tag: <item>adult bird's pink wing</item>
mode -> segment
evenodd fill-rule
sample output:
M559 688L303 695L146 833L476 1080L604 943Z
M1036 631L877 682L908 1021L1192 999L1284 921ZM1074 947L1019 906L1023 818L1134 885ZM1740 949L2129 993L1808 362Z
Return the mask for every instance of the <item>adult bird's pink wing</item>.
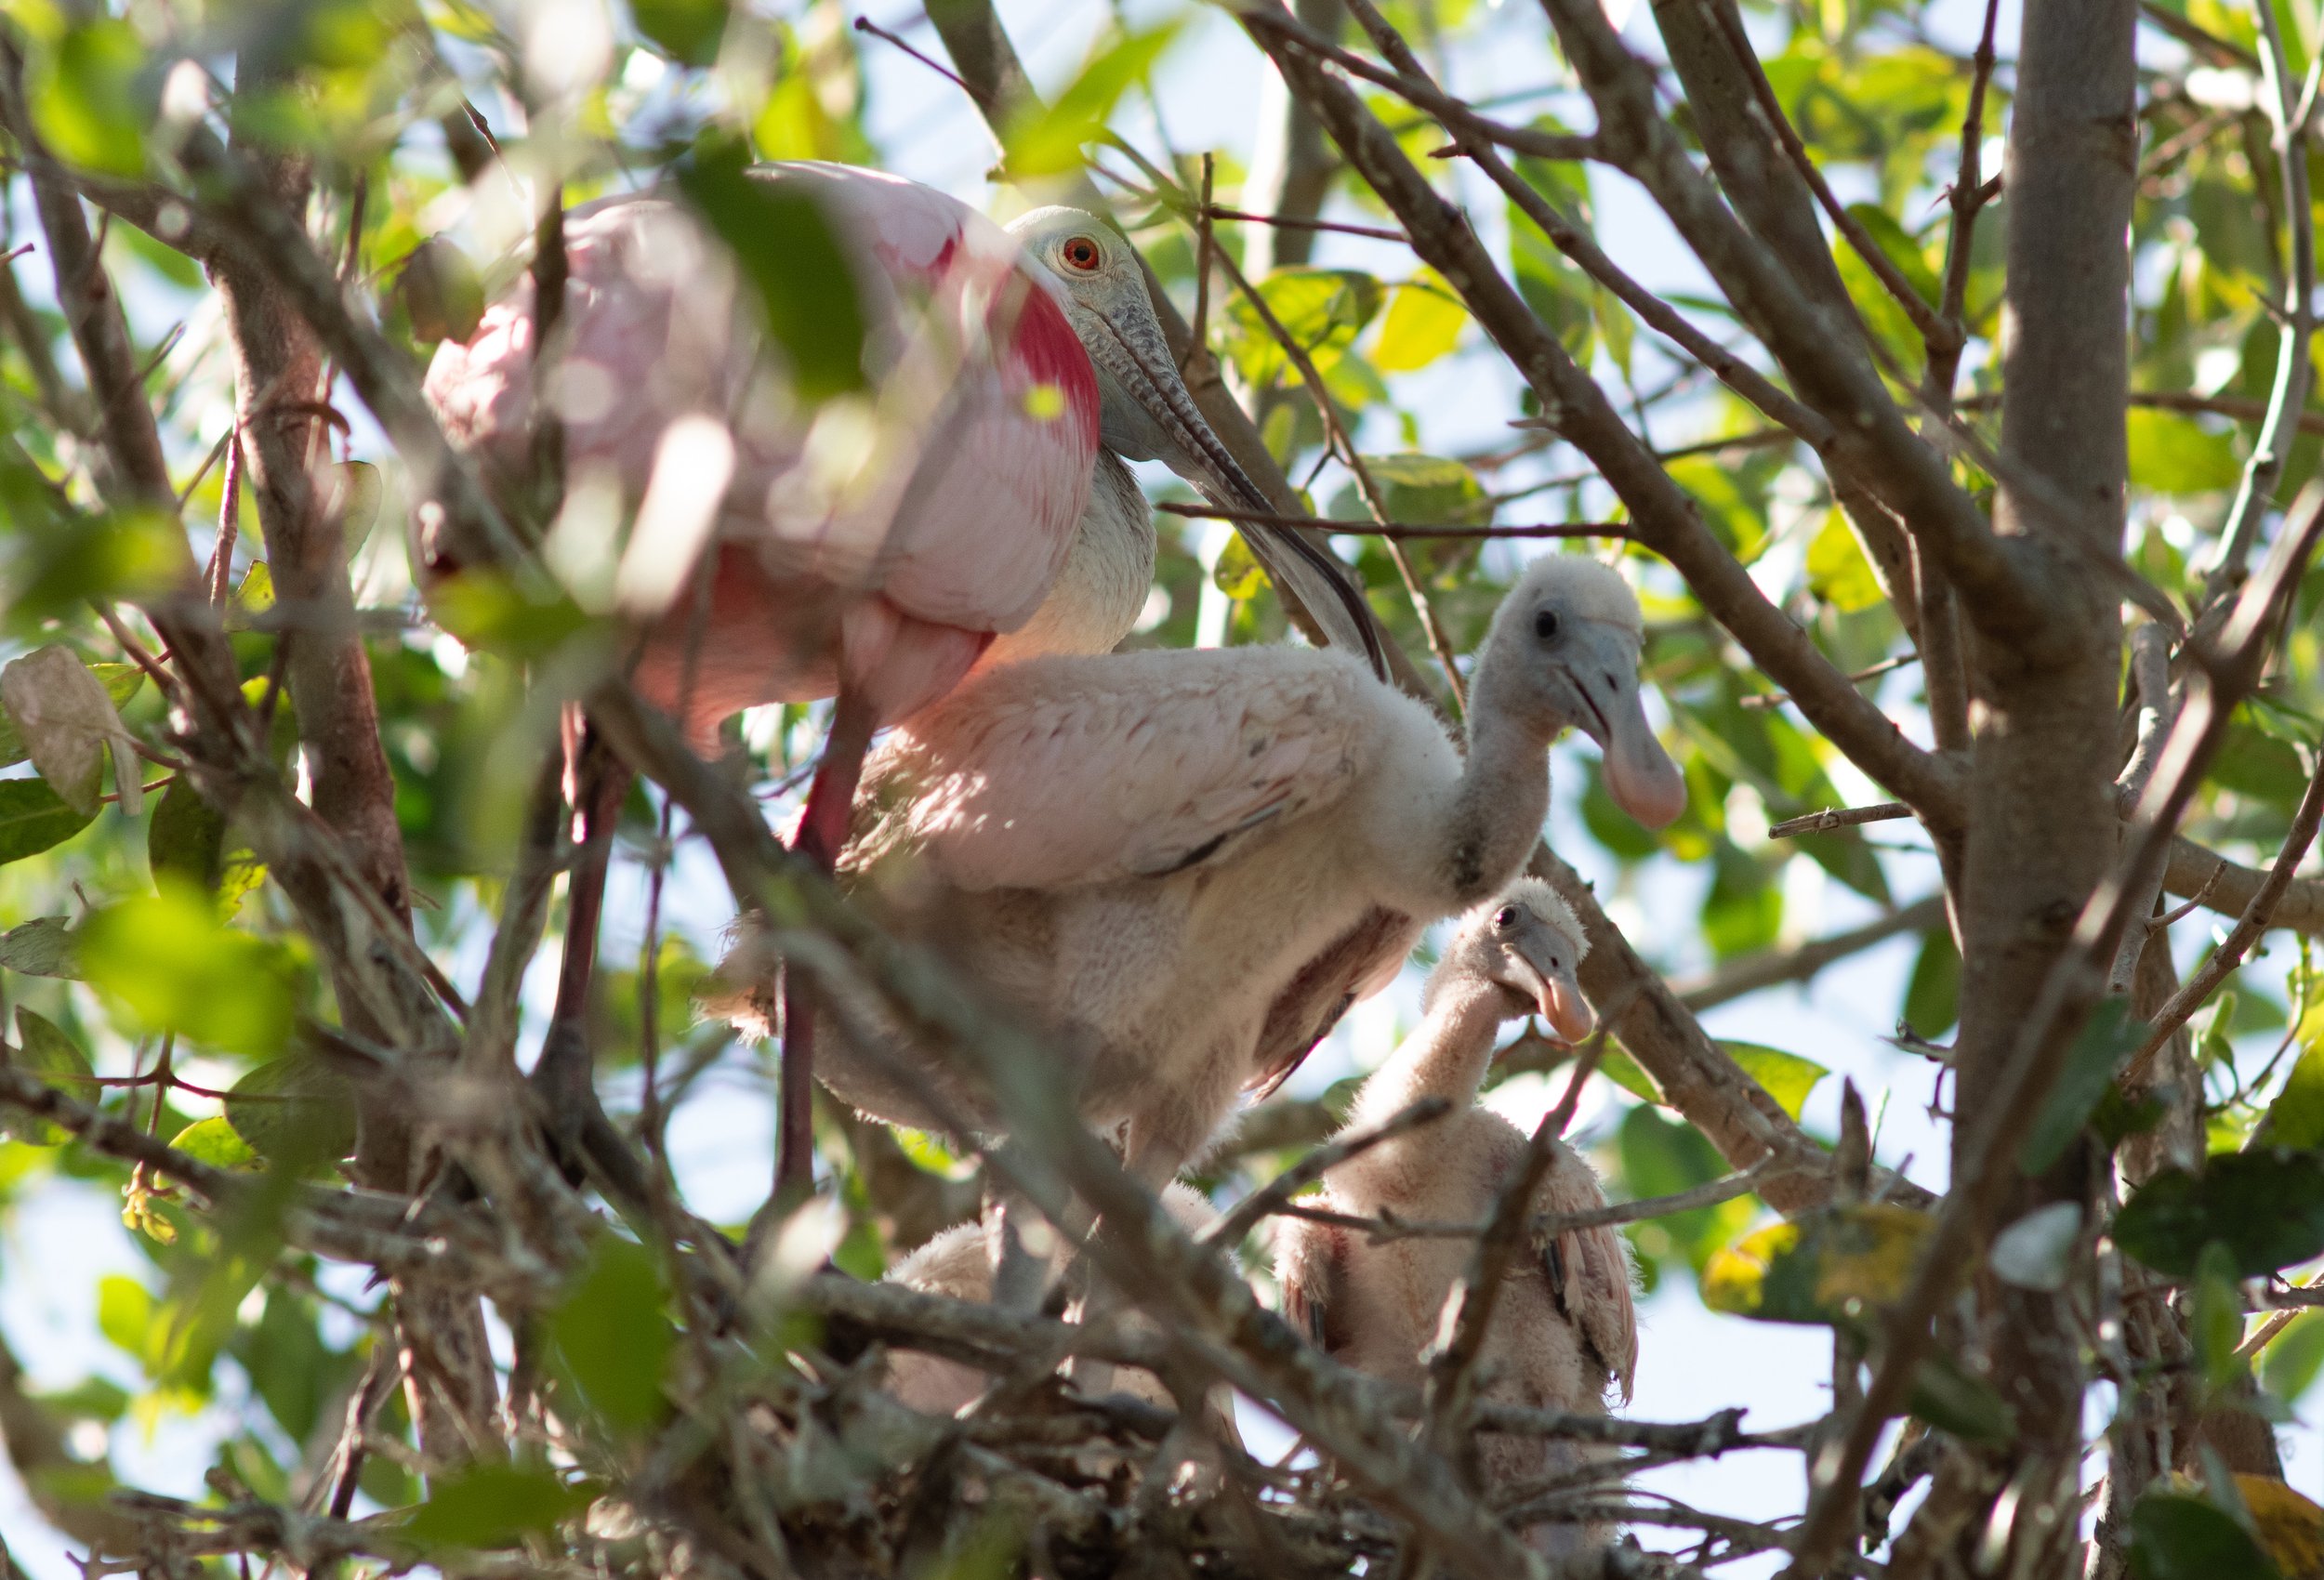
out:
M1254 648L1030 660L990 669L909 723L867 774L866 789L891 804L845 864L861 869L905 847L940 880L964 889L1069 888L1180 871L1217 857L1242 836L1322 810L1342 797L1368 765L1378 736L1366 728L1376 683L1355 656L1310 650Z
M733 470L714 524L721 587L701 654L704 690L729 704L828 694L843 664L860 680L884 663L905 673L878 689L898 716L947 689L975 658L981 635L1011 630L1032 616L1063 564L1088 498L1098 429L1097 380L1044 271L1025 262L1009 234L955 199L908 181L846 165L772 166L767 178L809 188L842 238L866 307L875 415L916 413L889 475L851 492L830 486L830 460L846 447L810 440L818 413L789 399L779 356L753 331L746 295L721 245L681 203L652 195L614 198L573 211L565 229L569 280L562 323L569 336L557 380L569 482L607 479L632 505L643 494L670 425L693 415L720 418L733 439ZM469 341L439 349L426 388L455 441L477 454L504 487L525 476L533 386L533 289L528 276L491 308ZM671 588L687 586L680 565L661 578ZM863 604L843 625L838 605Z

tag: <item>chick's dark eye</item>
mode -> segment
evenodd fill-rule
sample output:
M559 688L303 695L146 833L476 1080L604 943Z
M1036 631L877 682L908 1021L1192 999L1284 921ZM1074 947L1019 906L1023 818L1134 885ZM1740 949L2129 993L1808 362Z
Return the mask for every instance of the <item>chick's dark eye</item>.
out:
M1494 920L1497 927L1505 929L1512 928L1516 924L1519 915L1514 906L1504 906L1496 915Z
M1062 257L1068 267L1082 272L1095 272L1102 263L1102 254L1096 243L1089 237L1072 237L1064 243L1061 250Z
M1556 610L1544 608L1537 611L1534 619L1534 628L1537 638L1544 641L1555 639L1560 629L1560 620Z

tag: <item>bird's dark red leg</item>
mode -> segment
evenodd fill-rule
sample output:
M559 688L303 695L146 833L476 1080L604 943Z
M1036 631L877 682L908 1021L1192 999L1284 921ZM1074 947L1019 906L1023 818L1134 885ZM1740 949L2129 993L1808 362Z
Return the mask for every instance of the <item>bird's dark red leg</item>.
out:
M635 775L594 730L584 728L575 766L574 799L579 823L580 851L568 880L568 913L556 1002L541 1054L530 1079L548 1113L552 1138L567 1168L575 1168L592 1120L602 1120L593 1087L593 1059L588 1041L590 991L615 823Z
M866 699L843 688L838 696L824 751L807 797L792 848L826 874L832 872L846 838L855 792L878 718ZM781 1073L775 1198L786 1205L804 1199L812 1187L813 995L806 975L786 966L784 974L782 1020L784 1048Z

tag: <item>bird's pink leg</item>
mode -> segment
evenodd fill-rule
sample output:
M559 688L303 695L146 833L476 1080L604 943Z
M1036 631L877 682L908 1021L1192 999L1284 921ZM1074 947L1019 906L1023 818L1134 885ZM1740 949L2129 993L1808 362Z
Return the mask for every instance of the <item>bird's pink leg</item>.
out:
M823 751L791 848L828 876L846 840L855 791L878 718L878 710L860 692L841 687ZM782 1020L784 1048L781 1073L775 1195L779 1202L797 1203L812 1189L813 1004L807 975L786 966L784 972Z
M644 1179L633 1154L605 1116L593 1089L593 1058L588 1040L590 994L615 823L635 775L595 731L585 728L576 756L574 794L579 823L580 851L568 881L568 914L556 1002L541 1053L529 1081L541 1100L560 1165L578 1178L585 1155L595 1164L608 1193L643 1200Z

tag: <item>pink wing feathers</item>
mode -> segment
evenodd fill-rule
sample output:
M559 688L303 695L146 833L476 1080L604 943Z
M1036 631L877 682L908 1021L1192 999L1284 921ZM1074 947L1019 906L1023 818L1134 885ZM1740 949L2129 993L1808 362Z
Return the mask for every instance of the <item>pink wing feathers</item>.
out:
M1056 889L1160 875L1200 863L1260 825L1284 823L1335 802L1367 769L1377 744L1364 700L1378 688L1362 664L1339 653L1284 648L1133 653L1023 661L990 670L917 718L884 748L866 775L866 790L881 808L845 863L862 869L900 849L912 849L938 879L964 889Z
M908 471L878 491L887 507L847 517L818 493L809 414L798 409L749 318L733 270L718 244L681 204L652 196L614 198L575 210L567 219L569 343L558 385L569 479L608 475L632 503L645 491L665 430L680 416L708 413L725 421L735 442L733 476L714 530L722 547L709 633L696 660L697 712L829 694L844 671L898 718L955 685L992 635L1029 620L1063 564L1088 497L1098 425L1096 376L1042 270L1024 262L1009 234L955 199L900 178L842 165L782 166L781 180L811 183L855 257L872 332L867 349L882 402L918 400L927 420L902 455ZM440 348L426 386L450 434L504 483L522 476L530 414L533 309L529 275L489 310L469 343ZM683 612L676 607L650 641L640 683L675 698Z

